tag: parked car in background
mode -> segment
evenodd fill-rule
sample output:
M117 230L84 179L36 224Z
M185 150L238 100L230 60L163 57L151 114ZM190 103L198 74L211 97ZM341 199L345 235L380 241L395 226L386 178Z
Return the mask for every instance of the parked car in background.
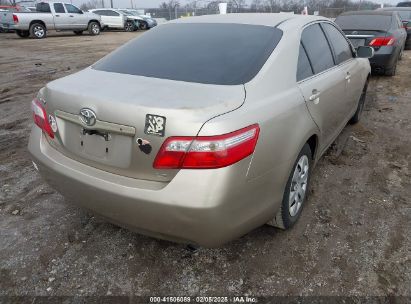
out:
M142 30L146 30L154 27L157 26L157 21L150 17L146 15L140 15L138 11L137 10L129 9L120 9L129 15L133 16L139 19L139 29Z
M93 9L89 11L98 15L101 16L102 21L104 24L104 29L123 29L128 32L136 31L138 28L138 22L136 22L135 18L131 18L121 11L116 9L106 8L102 8L100 9Z
M399 2L397 5L397 7L411 7L411 1L408 1L404 2Z
M19 37L26 38L30 36L34 38L41 39L46 37L48 31L52 30L61 31L72 31L76 34L81 34L87 30L90 35L100 35L101 19L98 15L90 13L86 13L70 3L56 2L41 2L36 4L36 12L8 12L4 18L3 27L14 30Z
M383 73L388 76L392 76L396 74L397 63L402 57L407 35L397 12L387 11L373 10L375 11L362 11L346 12L338 16L335 21L345 33L355 47L364 46L370 46L374 48L375 54L369 61L374 72Z
M388 8L383 8L378 10L391 11L393 11L398 13L403 24L403 26L407 32L407 37L405 45L405 49L411 49L411 23L410 25L411 19L411 7L386 7Z
M370 69L368 58L374 53L372 48L362 46L356 53L338 26L324 17L281 14L228 14L177 19L154 29L124 45L85 70L49 83L41 89L32 103L34 122L29 142L29 149L36 167L47 182L73 202L104 216L114 222L151 236L206 246L216 246L238 237L267 222L283 229L291 228L298 220L309 192L309 184L313 166L349 121L355 123L360 119L365 100Z

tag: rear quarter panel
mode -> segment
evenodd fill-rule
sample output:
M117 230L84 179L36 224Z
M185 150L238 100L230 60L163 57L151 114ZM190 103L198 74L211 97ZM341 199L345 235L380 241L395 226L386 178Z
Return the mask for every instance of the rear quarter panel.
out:
M199 135L205 135L222 134L245 127L252 124L258 123L260 127L260 133L257 145L249 166L246 177L248 181L260 179L260 190L265 192L264 199L256 204L260 207L273 215L278 208L282 198L286 182L296 159L302 147L310 136L319 133L318 129L308 112L304 99L296 83L296 73L298 53L299 35L298 30L283 36L281 41L259 73L253 80L245 84L246 100L241 108L221 116L216 117L207 122L200 131Z
M13 13L16 14L19 20L18 24L16 24L14 28L24 30L29 30L30 25L32 21L41 21L45 24L47 29L50 30L54 29L54 18L52 13L34 13L29 12L25 13ZM11 18L12 22L14 21Z

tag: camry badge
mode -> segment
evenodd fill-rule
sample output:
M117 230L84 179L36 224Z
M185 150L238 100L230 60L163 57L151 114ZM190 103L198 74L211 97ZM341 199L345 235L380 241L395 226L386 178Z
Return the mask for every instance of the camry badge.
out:
M96 122L96 115L93 110L86 108L84 108L80 110L80 118L83 123L88 126L93 126Z

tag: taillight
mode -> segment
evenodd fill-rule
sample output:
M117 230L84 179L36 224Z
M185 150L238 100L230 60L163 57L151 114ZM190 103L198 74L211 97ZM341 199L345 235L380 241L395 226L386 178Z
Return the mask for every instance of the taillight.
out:
M259 136L259 126L256 124L228 134L213 136L185 137L170 137L164 142L154 162L153 167L157 169L208 169L225 167L233 164L245 158L253 153Z
M13 21L15 24L19 22L18 16L14 14L12 15L13 17Z
M394 44L395 40L395 38L391 36L387 37L377 37L372 40L369 44L371 46L377 47L384 46L389 46Z
M49 121L46 111L41 101L36 98L32 100L32 105L33 119L36 125L43 131L52 138L54 138L54 133L50 124Z

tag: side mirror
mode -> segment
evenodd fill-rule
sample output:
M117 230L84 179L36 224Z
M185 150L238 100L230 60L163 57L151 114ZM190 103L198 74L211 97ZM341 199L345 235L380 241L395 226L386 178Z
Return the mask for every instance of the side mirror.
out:
M359 46L357 49L357 57L362 58L372 58L374 55L374 49L371 47L363 46Z

